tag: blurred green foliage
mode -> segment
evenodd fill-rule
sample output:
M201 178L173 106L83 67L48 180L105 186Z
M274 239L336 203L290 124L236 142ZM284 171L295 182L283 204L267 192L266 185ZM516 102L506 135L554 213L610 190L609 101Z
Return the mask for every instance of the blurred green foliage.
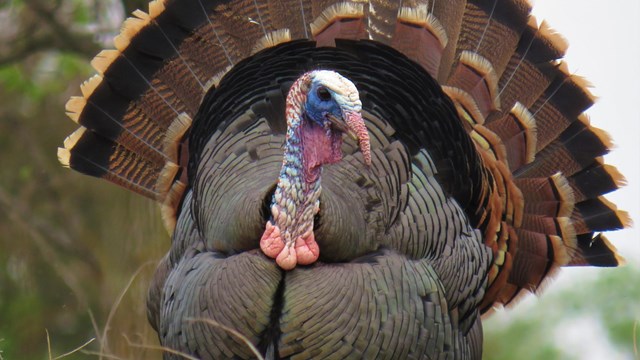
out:
M640 358L634 352L634 348L640 340L640 328L636 328L634 340L634 327L640 327L640 287L636 285L640 276L640 269L634 266L627 266L619 268L601 270L596 277L556 291L552 289L530 304L523 304L525 312L516 305L514 310L508 310L506 315L515 318L505 324L501 319L492 318L484 322L485 334L485 359L581 359L571 355L581 352L567 347L574 344L567 342L563 330L571 326L577 327L577 331L583 330L584 338L581 345L587 350L595 344L591 342L609 343L619 354L622 358L635 359ZM592 319L602 327L605 338L590 338L595 329L580 329L580 324L584 324L584 319Z
M26 1L12 0L0 4L0 19L11 19L0 27L0 103L0 322L0 359L40 359L65 353L94 338L83 354L75 353L67 358L87 358L89 353L103 352L113 358L138 359L159 357L159 351L139 348L129 343L157 345L155 333L147 323L145 303L146 290L157 261L168 250L169 238L162 226L157 209L151 202L104 182L86 177L62 168L56 158L56 149L76 127L64 114L64 104L69 97L78 94L80 82L93 74L88 62L99 46L90 39L97 39L87 26L97 23L96 2L89 0ZM485 350L487 359L562 359L568 356L554 336L554 327L558 322L591 315L600 320L609 340L629 356L633 356L633 327L640 317L638 303L640 288L637 283L640 273L635 267L605 272L596 280L543 297L528 313L516 316L518 321L505 324L491 319L486 323ZM70 41L84 41L84 44L64 44L54 35L50 43L35 42L42 32L56 32L51 20L67 29ZM148 0L124 1L123 8L129 11L143 6ZM48 25L42 25L42 9L52 13ZM29 49L19 57L13 56L24 48ZM106 1L100 6L106 6L117 1ZM50 337L50 353L47 342L47 330ZM10 31L2 27L18 27ZM33 31L34 23L41 30Z

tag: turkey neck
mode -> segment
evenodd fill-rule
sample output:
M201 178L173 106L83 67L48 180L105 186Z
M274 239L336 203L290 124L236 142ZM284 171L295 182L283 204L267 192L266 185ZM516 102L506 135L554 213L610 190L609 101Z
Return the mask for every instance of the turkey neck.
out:
M313 218L318 210L321 191L321 167L308 171L304 159L304 149L301 143L301 137L295 129L290 129L287 135L283 163L275 192L273 198L271 210L274 221L282 231L286 242L313 229ZM294 136L289 136L292 132Z
M285 141L283 163L272 202L271 210L273 219L283 233L285 241L296 238L313 230L313 220L319 209L319 199L321 192L321 183L322 165L336 162L341 159L341 134L333 131L329 128L316 123L305 115L302 108L307 96L300 96L301 89L293 88L287 99L287 121L288 127Z

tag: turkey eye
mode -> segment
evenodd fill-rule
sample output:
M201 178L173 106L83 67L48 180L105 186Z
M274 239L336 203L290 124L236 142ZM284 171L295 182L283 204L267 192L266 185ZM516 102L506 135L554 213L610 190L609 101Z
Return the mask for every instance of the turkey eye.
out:
M320 100L325 101L327 101L331 99L331 95L327 88L323 87L319 87L317 90L317 94Z

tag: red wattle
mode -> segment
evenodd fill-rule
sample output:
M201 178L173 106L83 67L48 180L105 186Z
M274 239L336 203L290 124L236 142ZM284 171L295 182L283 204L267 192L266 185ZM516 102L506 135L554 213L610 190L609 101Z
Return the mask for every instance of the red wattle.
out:
M286 244L277 225L272 225L271 222L267 222L265 231L260 241L260 245L261 249L266 256L276 259L276 263L284 270L292 270L297 265L308 265L314 263L319 257L319 247L315 240L313 232L311 232L307 235L298 237L295 241L295 244Z
M318 245L315 240L313 232L310 232L308 236L304 237L305 236L297 237L295 247L297 258L297 263L301 265L308 265L314 263L319 258L319 254L320 250Z
M285 244L282 238L280 230L277 225L272 225L270 221L267 221L265 232L264 232L260 241L260 247L265 255L271 258L275 258L281 253L283 249Z
M316 181L320 173L321 165L328 164L339 162L342 158L342 153L341 148L342 142L342 138L341 134L333 131L328 131L324 128L316 124L309 121L303 121L300 130L301 144L303 151L303 170L306 183L311 183Z

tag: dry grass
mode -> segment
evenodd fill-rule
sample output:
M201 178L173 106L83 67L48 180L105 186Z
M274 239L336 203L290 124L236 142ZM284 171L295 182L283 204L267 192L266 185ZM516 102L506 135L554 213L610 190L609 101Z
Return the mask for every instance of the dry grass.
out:
M127 293L135 280L146 267L157 263L154 261L149 261L139 266L139 267L130 278L128 282L124 288L123 288L110 310L104 327L100 339L99 337L100 349L100 354L107 352L108 354L108 341L107 334L110 328L110 325L114 317L117 310L120 306L124 297ZM98 359L102 360L102 355Z
M123 335L125 339L129 345L136 348L153 350L158 351L167 352L172 354L181 356L186 359L191 360L200 360L192 356L170 348L162 346L151 345L145 344L139 344L131 342L127 337Z
M57 360L62 359L73 354L81 351L95 340L95 338L92 338L83 344L76 348L61 355L54 357L53 357L51 349L51 345L49 333L47 329L46 330L45 328L48 351L48 359L51 360Z
M141 358L132 352L123 357L117 354L109 348L108 339L112 324L117 313L123 303L123 300L140 274L151 265L155 265L156 261L148 261L140 266L129 278L126 284L122 289L113 303L106 318L104 326L101 329L92 311L89 308L88 313L96 336L70 351L60 355L54 356L51 343L51 338L48 329L45 329L46 337L48 360L54 360L63 359L77 353L81 353L98 357L100 359L112 359L123 360L137 358ZM126 334L122 333L122 337L125 341L128 347L132 349L142 349L166 351L183 357L190 360L196 359L186 354L183 354L172 349L154 345L134 343L130 341ZM85 349L97 340L99 351ZM4 360L2 356L2 352L0 349L0 360ZM145 322L144 326L149 327Z
M640 356L638 350L638 342L637 329L639 321L640 320L636 320L634 323L633 330L633 342L634 356L636 360L640 360Z
M251 342L248 338L239 332L233 329L219 323L211 319L187 319L187 321L194 322L200 322L219 328L240 339L251 351L255 355L258 360L264 360L263 356L260 353L256 347Z

